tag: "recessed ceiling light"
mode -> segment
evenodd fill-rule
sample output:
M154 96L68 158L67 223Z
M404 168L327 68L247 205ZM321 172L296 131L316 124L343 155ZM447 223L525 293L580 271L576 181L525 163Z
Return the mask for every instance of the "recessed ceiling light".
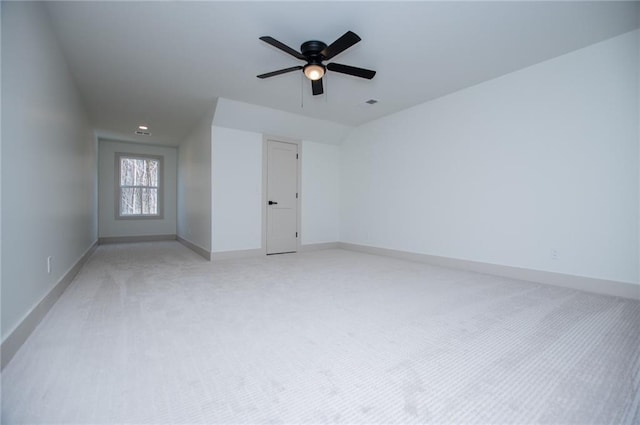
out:
M137 129L134 133L137 135L147 136L151 136L151 133L149 132L138 130Z
M148 126L146 125L139 125L138 128L140 130L148 130Z

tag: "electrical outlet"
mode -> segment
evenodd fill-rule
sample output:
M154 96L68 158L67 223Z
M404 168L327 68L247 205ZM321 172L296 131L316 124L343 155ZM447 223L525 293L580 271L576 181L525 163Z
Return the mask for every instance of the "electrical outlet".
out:
M47 259L47 273L50 274L52 270L52 256L48 256Z
M550 256L552 260L558 260L559 258L558 250L556 249L552 249L550 252Z

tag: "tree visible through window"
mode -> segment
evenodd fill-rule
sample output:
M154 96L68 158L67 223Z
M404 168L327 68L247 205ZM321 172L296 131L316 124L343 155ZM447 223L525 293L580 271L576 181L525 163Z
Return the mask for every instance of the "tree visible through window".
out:
M136 217L159 217L161 214L160 195L161 157L150 157L135 155L119 154L117 157L119 174L119 188L118 193L119 197L118 214L119 218Z

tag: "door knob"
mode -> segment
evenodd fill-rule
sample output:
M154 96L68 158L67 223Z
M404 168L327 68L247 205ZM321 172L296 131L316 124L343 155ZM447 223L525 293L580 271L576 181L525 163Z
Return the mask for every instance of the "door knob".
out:
M277 205L278 203L279 202L269 201L268 200L268 204L271 205Z

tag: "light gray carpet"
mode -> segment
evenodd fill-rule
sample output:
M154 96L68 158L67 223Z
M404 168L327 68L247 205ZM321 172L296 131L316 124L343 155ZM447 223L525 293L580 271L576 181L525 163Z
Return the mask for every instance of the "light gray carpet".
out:
M640 422L640 302L340 250L332 250L212 263L206 262L175 242L101 246L2 374L2 423L227 423L339 423L628 424Z

